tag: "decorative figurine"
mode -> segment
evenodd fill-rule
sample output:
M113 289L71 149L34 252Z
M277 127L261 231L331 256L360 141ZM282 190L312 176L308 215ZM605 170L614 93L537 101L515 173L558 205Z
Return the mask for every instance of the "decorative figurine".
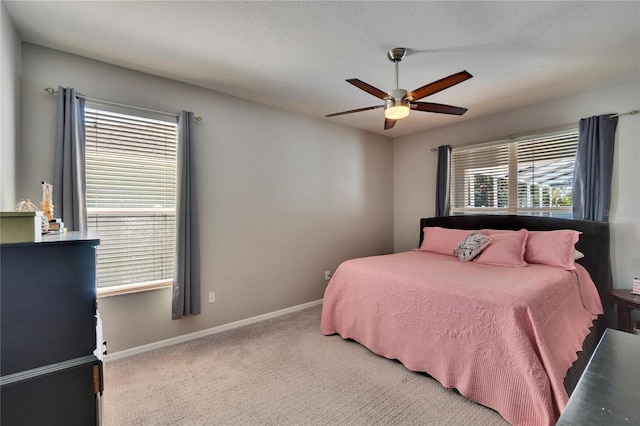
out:
M48 221L53 220L53 216L54 206L52 203L52 194L53 186L49 183L42 181L42 201L40 202L40 206L44 215L46 216Z

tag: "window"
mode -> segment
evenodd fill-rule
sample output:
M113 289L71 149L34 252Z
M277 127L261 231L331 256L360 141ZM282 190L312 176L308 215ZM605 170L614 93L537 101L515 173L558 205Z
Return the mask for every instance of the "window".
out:
M578 131L574 129L535 137L526 137L511 141L491 143L473 147L452 149L451 172L451 215L488 213L495 214L543 215L572 218L572 195L573 175L578 136Z
M102 295L116 294L170 285L173 277L176 206L176 164L177 118L141 116L134 110L119 110L101 105L87 104L85 111L86 133L86 186L88 229L99 231L101 242L97 249L97 271L98 293Z

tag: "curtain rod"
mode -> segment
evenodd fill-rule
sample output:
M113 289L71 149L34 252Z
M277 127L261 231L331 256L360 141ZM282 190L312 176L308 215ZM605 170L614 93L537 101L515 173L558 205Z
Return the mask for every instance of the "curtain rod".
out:
M144 111L166 115L178 116L180 114L170 112L155 110L142 107L125 104L121 103L94 98L88 97L78 92L77 96L89 101L93 101L107 104L117 106L136 109ZM49 94L57 94L58 91L50 87L43 89ZM202 122L203 118L199 116L194 116L194 120Z
M536 135L544 132L548 132L556 130L560 131L561 130L569 126L579 124L579 122L573 122L560 125L531 131L515 135L510 135L505 138L496 140L494 141L499 141L503 140L505 141L515 139L519 137L530 136L535 137ZM640 113L640 109L635 109L624 113L612 114L608 117L611 119L617 117L629 115L635 115ZM460 148L464 148L470 146L476 145L480 145L484 143L495 142L493 141L495 140L476 143L459 147ZM433 152L437 152L439 148L431 148L430 151Z
M608 118L612 119L616 117L624 116L629 115L634 115L639 113L640 111L640 110L636 109L623 113L609 115L611 116Z
M468 148L481 145L502 142L513 141L522 137L533 138L544 136L546 134L552 132L559 132L568 130L579 123L575 122L571 122L549 127L536 129L516 134L507 135L506 137L498 138L471 143L466 145L456 146L452 148ZM439 148L430 148L431 152L437 152Z

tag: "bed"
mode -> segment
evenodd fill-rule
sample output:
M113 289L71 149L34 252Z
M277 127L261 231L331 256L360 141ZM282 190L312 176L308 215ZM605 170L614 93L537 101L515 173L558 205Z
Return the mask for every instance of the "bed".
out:
M325 293L320 331L326 335L336 334L358 342L379 355L402 362L408 369L429 374L447 388L456 388L463 396L498 411L509 423L516 425L536 425L555 424L599 339L610 320L608 294L611 287L611 271L609 259L609 229L606 223L553 218L518 216L478 215L420 219L419 249L425 247L423 239L425 229L433 235L433 229L462 230L465 236L475 230L489 229L511 231L528 230L529 240L540 231L576 230L581 233L574 247L585 256L575 261L575 269L531 263L523 267L507 267L480 263L480 257L470 262L461 262L456 256L417 249L406 252L348 260L338 267ZM500 238L519 232L500 232L492 238L496 248Z

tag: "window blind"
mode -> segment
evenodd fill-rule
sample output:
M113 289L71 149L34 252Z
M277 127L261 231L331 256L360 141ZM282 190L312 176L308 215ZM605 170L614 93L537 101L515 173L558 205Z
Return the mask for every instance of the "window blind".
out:
M451 186L452 214L476 214L481 213L504 214L526 214L562 216L571 217L571 196L573 181L573 174L578 135L577 129L529 138L520 138L516 141L492 143L477 147L457 148L452 149Z
M176 193L176 161L177 123L164 117L156 119L113 111L89 104L85 109L86 167L86 185L88 228L100 232L101 243L97 250L97 274L99 287L136 284L145 284L172 279L174 259Z

